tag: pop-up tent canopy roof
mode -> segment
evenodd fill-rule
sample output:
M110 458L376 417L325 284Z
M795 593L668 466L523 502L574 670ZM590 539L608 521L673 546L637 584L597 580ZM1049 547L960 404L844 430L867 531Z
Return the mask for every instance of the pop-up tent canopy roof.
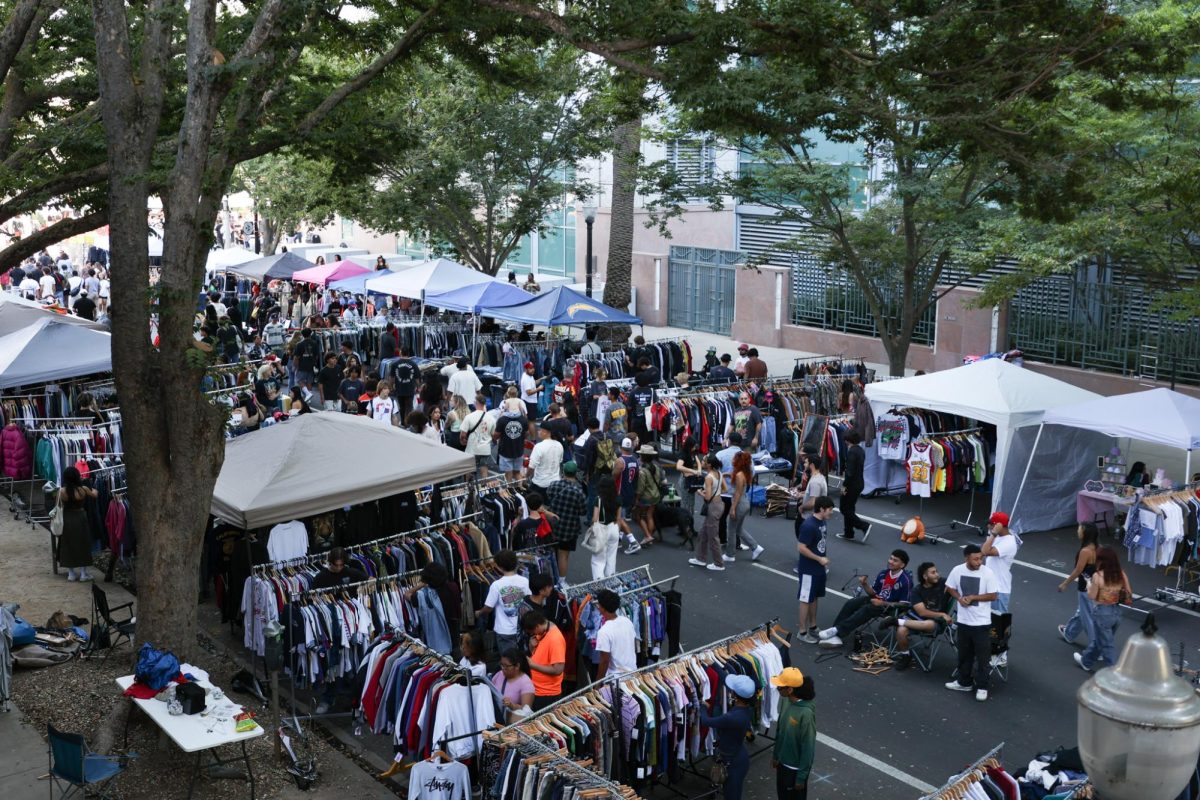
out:
M398 428L382 426L364 417L335 413L317 413L297 416L285 422L231 440L226 446L225 459L215 486L211 509L213 516L246 529L262 527L375 500L468 473L474 469L473 456ZM312 469L312 458L317 455L338 465L336 469Z
M1030 445L1024 448L1029 454L1019 481L1013 510L1014 528L1020 531L1053 529L1074 520L1075 504L1070 502L1086 480L1096 476L1095 455L1109 451L1113 438L1125 438L1177 448L1186 452L1184 480L1192 475L1192 451L1200 449L1200 400L1165 388L1100 398L1052 409L1045 414Z
M624 311L613 308L565 286L559 287L534 297L519 305L482 308L479 313L496 319L544 326L569 325L624 324L643 324L641 319Z
M380 277L367 280L365 287L367 291L392 296L414 299L420 299L425 295L443 292L466 285L491 282L495 279L475 270L444 258L440 258L412 266L395 273L382 273Z
M1006 464L1016 431L1019 427L1039 423L1047 409L1098 399L1098 395L1072 385L998 359L988 359L971 364L925 375L868 384L864 392L876 417L893 407L917 407L961 416L995 425L997 432L992 510L1005 508L1016 495L1017 484L1007 485L1004 480Z
M361 275L369 274L373 271L351 261L344 260L319 266L310 267L293 273L291 280L313 284L326 285L332 282Z
M448 291L431 294L427 293L425 299L426 304L436 308L469 313L477 313L483 308L495 308L511 306L525 303L531 299L530 293L508 282L491 281L486 283L479 283L461 287Z
M311 268L313 264L301 256L292 252L288 252L257 259L238 265L228 267L226 271L233 274L259 281L267 279L283 279L290 278L295 272Z
M0 337L0 389L61 380L112 371L111 336L106 332L68 323L52 317L36 321L15 332Z
M43 320L56 321L71 325L94 330L103 330L102 325L72 315L60 314L36 302L28 300L6 293L0 293L0 336L16 332Z
M250 250L238 247L212 249L207 256L206 271L211 272L223 271L230 267L244 264L259 259L259 255Z

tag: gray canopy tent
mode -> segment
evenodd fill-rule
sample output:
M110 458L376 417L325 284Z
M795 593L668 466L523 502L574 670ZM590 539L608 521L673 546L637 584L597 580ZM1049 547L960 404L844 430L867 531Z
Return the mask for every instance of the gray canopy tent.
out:
M61 380L112 371L110 334L60 320L57 315L51 314L15 332L0 337L0 388L4 389L31 384Z
M0 336L13 333L41 320L52 320L75 326L97 330L103 330L103 325L76 316L61 314L48 309L40 303L5 293L0 293Z
M470 473L474 468L474 457L424 437L362 417L330 412L303 415L227 442L225 460L215 486L211 510L215 517L245 529L264 527L378 499ZM316 457L333 468L314 467Z

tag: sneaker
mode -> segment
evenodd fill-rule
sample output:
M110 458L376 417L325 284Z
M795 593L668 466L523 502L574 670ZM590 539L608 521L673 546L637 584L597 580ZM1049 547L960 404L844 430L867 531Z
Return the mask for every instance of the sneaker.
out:
M821 630L818 634L818 639L824 640L836 637L837 633L836 627L832 627L827 629Z
M93 580L92 576L88 572L83 572L79 577L79 582L84 582Z
M759 558L764 551L764 548L760 545L753 550L751 555L752 561L758 561Z
M978 689L975 693L975 699L980 702L985 702L988 698L988 690L982 689Z
M1082 653L1076 651L1073 655L1074 660L1080 668L1086 672L1091 673L1092 669L1088 668L1083 662Z
M843 532L836 534L836 537L841 539L853 541L854 539L853 534L848 534Z
M706 567L707 570L712 571L725 571L725 567L715 564L708 564Z
M964 692L968 692L973 691L973 687L969 685L961 685L957 680L953 680L946 683L945 688L955 691Z
M688 558L688 564L702 567L707 566L707 562L701 560L696 558Z
M636 542L632 542L623 551L625 555L630 555L638 553L642 548L640 544Z
M722 557L724 562L728 563L735 562L737 558L723 553Z
M738 545L738 550L747 551L751 550L751 547L748 545L743 543Z
M816 644L820 641L817 636L816 636L810 632L807 632L799 637L799 641L803 642L807 644Z
M1067 627L1065 624L1061 624L1056 627L1062 639L1069 644L1075 644L1070 638L1068 638L1066 633Z
M67 577L67 580L73 582L79 580L77 576L73 573L69 573Z
M319 716L329 713L330 708L329 704L323 701L315 707L314 711L314 715Z
M911 653L903 652L896 655L894 661L897 671L903 671L908 669L911 665L913 659Z
M831 636L821 639L819 643L821 647L834 648L840 648L843 644L842 640L835 634Z

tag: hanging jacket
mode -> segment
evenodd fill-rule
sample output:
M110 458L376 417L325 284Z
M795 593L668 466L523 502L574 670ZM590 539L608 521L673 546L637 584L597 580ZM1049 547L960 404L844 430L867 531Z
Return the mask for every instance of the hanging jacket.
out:
M7 477L19 480L29 479L32 475L32 454L23 432L16 424L9 424L0 431L0 451L3 461L3 474Z

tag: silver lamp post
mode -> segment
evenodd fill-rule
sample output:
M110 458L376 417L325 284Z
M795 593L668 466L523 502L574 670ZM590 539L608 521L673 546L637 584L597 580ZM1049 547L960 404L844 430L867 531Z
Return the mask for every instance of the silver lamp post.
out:
M1200 698L1188 683L1173 674L1168 644L1158 635L1153 615L1148 616L1140 634L1130 636L1116 665L1099 671L1078 689L1078 741L1081 758L1088 775L1103 800L1175 800L1195 771L1200 750Z

